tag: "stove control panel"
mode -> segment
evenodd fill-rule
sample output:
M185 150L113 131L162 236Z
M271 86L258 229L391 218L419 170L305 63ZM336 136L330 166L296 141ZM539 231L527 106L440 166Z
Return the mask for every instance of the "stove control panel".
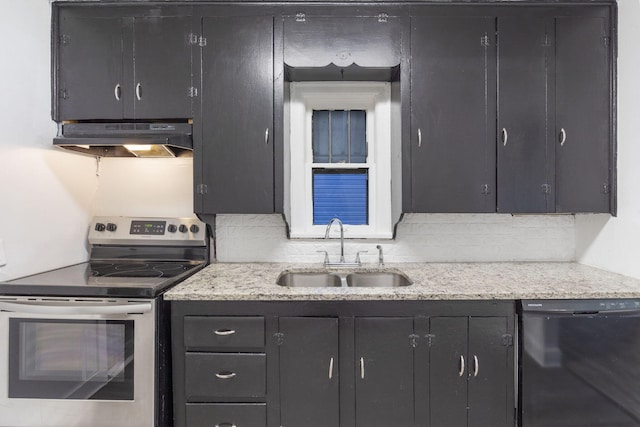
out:
M95 217L89 230L88 242L93 245L146 245L169 246L204 246L206 242L206 225L195 218L121 217Z

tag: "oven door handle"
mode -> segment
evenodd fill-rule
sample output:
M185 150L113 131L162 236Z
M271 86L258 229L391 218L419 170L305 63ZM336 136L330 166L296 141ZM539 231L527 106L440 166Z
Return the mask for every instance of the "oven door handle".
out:
M5 311L18 313L39 314L79 315L110 315L143 313L147 313L152 310L152 306L151 302L128 304L87 305L79 303L72 303L65 305L59 305L45 304L34 302L12 302L0 301L0 311Z

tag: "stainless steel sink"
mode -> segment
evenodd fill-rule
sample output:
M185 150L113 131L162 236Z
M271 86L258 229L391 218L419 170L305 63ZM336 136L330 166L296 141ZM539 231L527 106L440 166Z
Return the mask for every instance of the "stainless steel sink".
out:
M288 287L338 287L342 286L342 280L340 276L332 273L316 272L285 272L281 273L277 280L277 285Z
M356 287L399 287L412 285L412 282L403 274L398 272L382 271L380 272L357 272L348 274L346 278L347 286Z

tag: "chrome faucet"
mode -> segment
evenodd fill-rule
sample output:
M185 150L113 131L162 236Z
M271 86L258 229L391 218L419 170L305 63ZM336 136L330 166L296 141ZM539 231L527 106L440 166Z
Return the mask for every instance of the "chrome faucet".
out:
M343 264L345 263L344 252L344 230L342 221L338 218L332 218L327 225L324 238L327 239L329 238L331 228L334 222L337 222L340 228L340 243L341 247L340 258L340 263ZM326 261L325 264L329 264Z

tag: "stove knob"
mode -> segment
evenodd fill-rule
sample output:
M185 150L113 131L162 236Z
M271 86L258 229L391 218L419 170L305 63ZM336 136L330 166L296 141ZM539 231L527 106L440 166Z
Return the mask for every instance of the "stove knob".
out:
M113 223L108 223L106 226L106 230L112 232L116 231L117 227L117 225Z
M188 230L187 226L183 224L182 223L179 227L179 231L183 233L186 233Z
M174 233L178 230L177 229L176 225L172 224L169 224L167 229L169 233Z
M199 229L198 225L194 224L193 223L190 227L190 231L195 234L196 233L198 233Z
M101 223L96 223L95 228L95 230L101 232L105 230L105 224Z

